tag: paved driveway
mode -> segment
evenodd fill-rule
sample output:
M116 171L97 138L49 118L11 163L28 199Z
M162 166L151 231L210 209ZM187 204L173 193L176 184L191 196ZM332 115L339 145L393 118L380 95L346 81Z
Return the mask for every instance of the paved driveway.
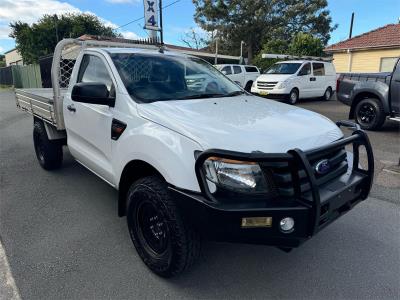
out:
M150 273L141 262L130 241L124 218L117 218L117 192L74 161L66 150L63 168L55 172L45 172L37 164L32 145L32 118L16 110L12 94L8 92L0 92L0 235L15 283L23 299L52 299L161 298L178 299L189 298L216 299L261 298L305 298L309 299L340 298L370 298L391 299L400 297L400 247L398 175L385 173L381 182L379 177L374 188L373 196L299 248L288 254L272 247L205 242L201 260L193 269L179 277L171 280L164 280ZM379 160L393 164L399 156L399 129L390 125L385 131L370 134ZM299 105L322 113L335 120L345 117L347 108L336 102L314 102L310 101Z

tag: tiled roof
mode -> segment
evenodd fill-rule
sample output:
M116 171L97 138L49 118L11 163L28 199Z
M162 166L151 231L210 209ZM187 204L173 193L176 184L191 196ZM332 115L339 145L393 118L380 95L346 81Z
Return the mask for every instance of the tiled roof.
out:
M354 37L338 43L331 45L325 48L325 52L332 52L340 50L355 49L375 48L400 47L400 24L389 24L384 26L360 35Z

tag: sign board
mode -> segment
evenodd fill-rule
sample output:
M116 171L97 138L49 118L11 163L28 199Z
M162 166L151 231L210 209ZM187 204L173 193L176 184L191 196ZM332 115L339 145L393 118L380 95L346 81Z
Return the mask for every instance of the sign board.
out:
M159 9L158 4L158 0L144 0L144 13L145 23L144 28L150 30L160 30L159 24L158 13Z

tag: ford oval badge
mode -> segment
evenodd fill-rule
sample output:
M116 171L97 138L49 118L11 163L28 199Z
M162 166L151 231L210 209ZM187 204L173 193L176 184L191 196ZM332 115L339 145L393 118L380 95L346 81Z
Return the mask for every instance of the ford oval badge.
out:
M330 171L331 167L330 166L329 160L325 159L318 162L315 167L315 170L317 174L321 175L325 174Z

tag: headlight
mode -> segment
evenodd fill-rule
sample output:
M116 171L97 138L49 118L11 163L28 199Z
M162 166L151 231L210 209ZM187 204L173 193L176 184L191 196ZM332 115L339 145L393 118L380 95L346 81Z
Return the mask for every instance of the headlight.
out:
M240 192L253 193L264 193L270 191L263 173L259 165L254 162L249 162L226 159L215 157L209 157L204 163L204 167L206 176L210 190L210 192L215 192L216 188L214 184L218 187Z
M286 88L288 85L288 81L286 80L284 81L283 81L279 83L278 82L277 88L279 89Z
M252 87L255 88L257 84L257 82L255 80L252 84Z

